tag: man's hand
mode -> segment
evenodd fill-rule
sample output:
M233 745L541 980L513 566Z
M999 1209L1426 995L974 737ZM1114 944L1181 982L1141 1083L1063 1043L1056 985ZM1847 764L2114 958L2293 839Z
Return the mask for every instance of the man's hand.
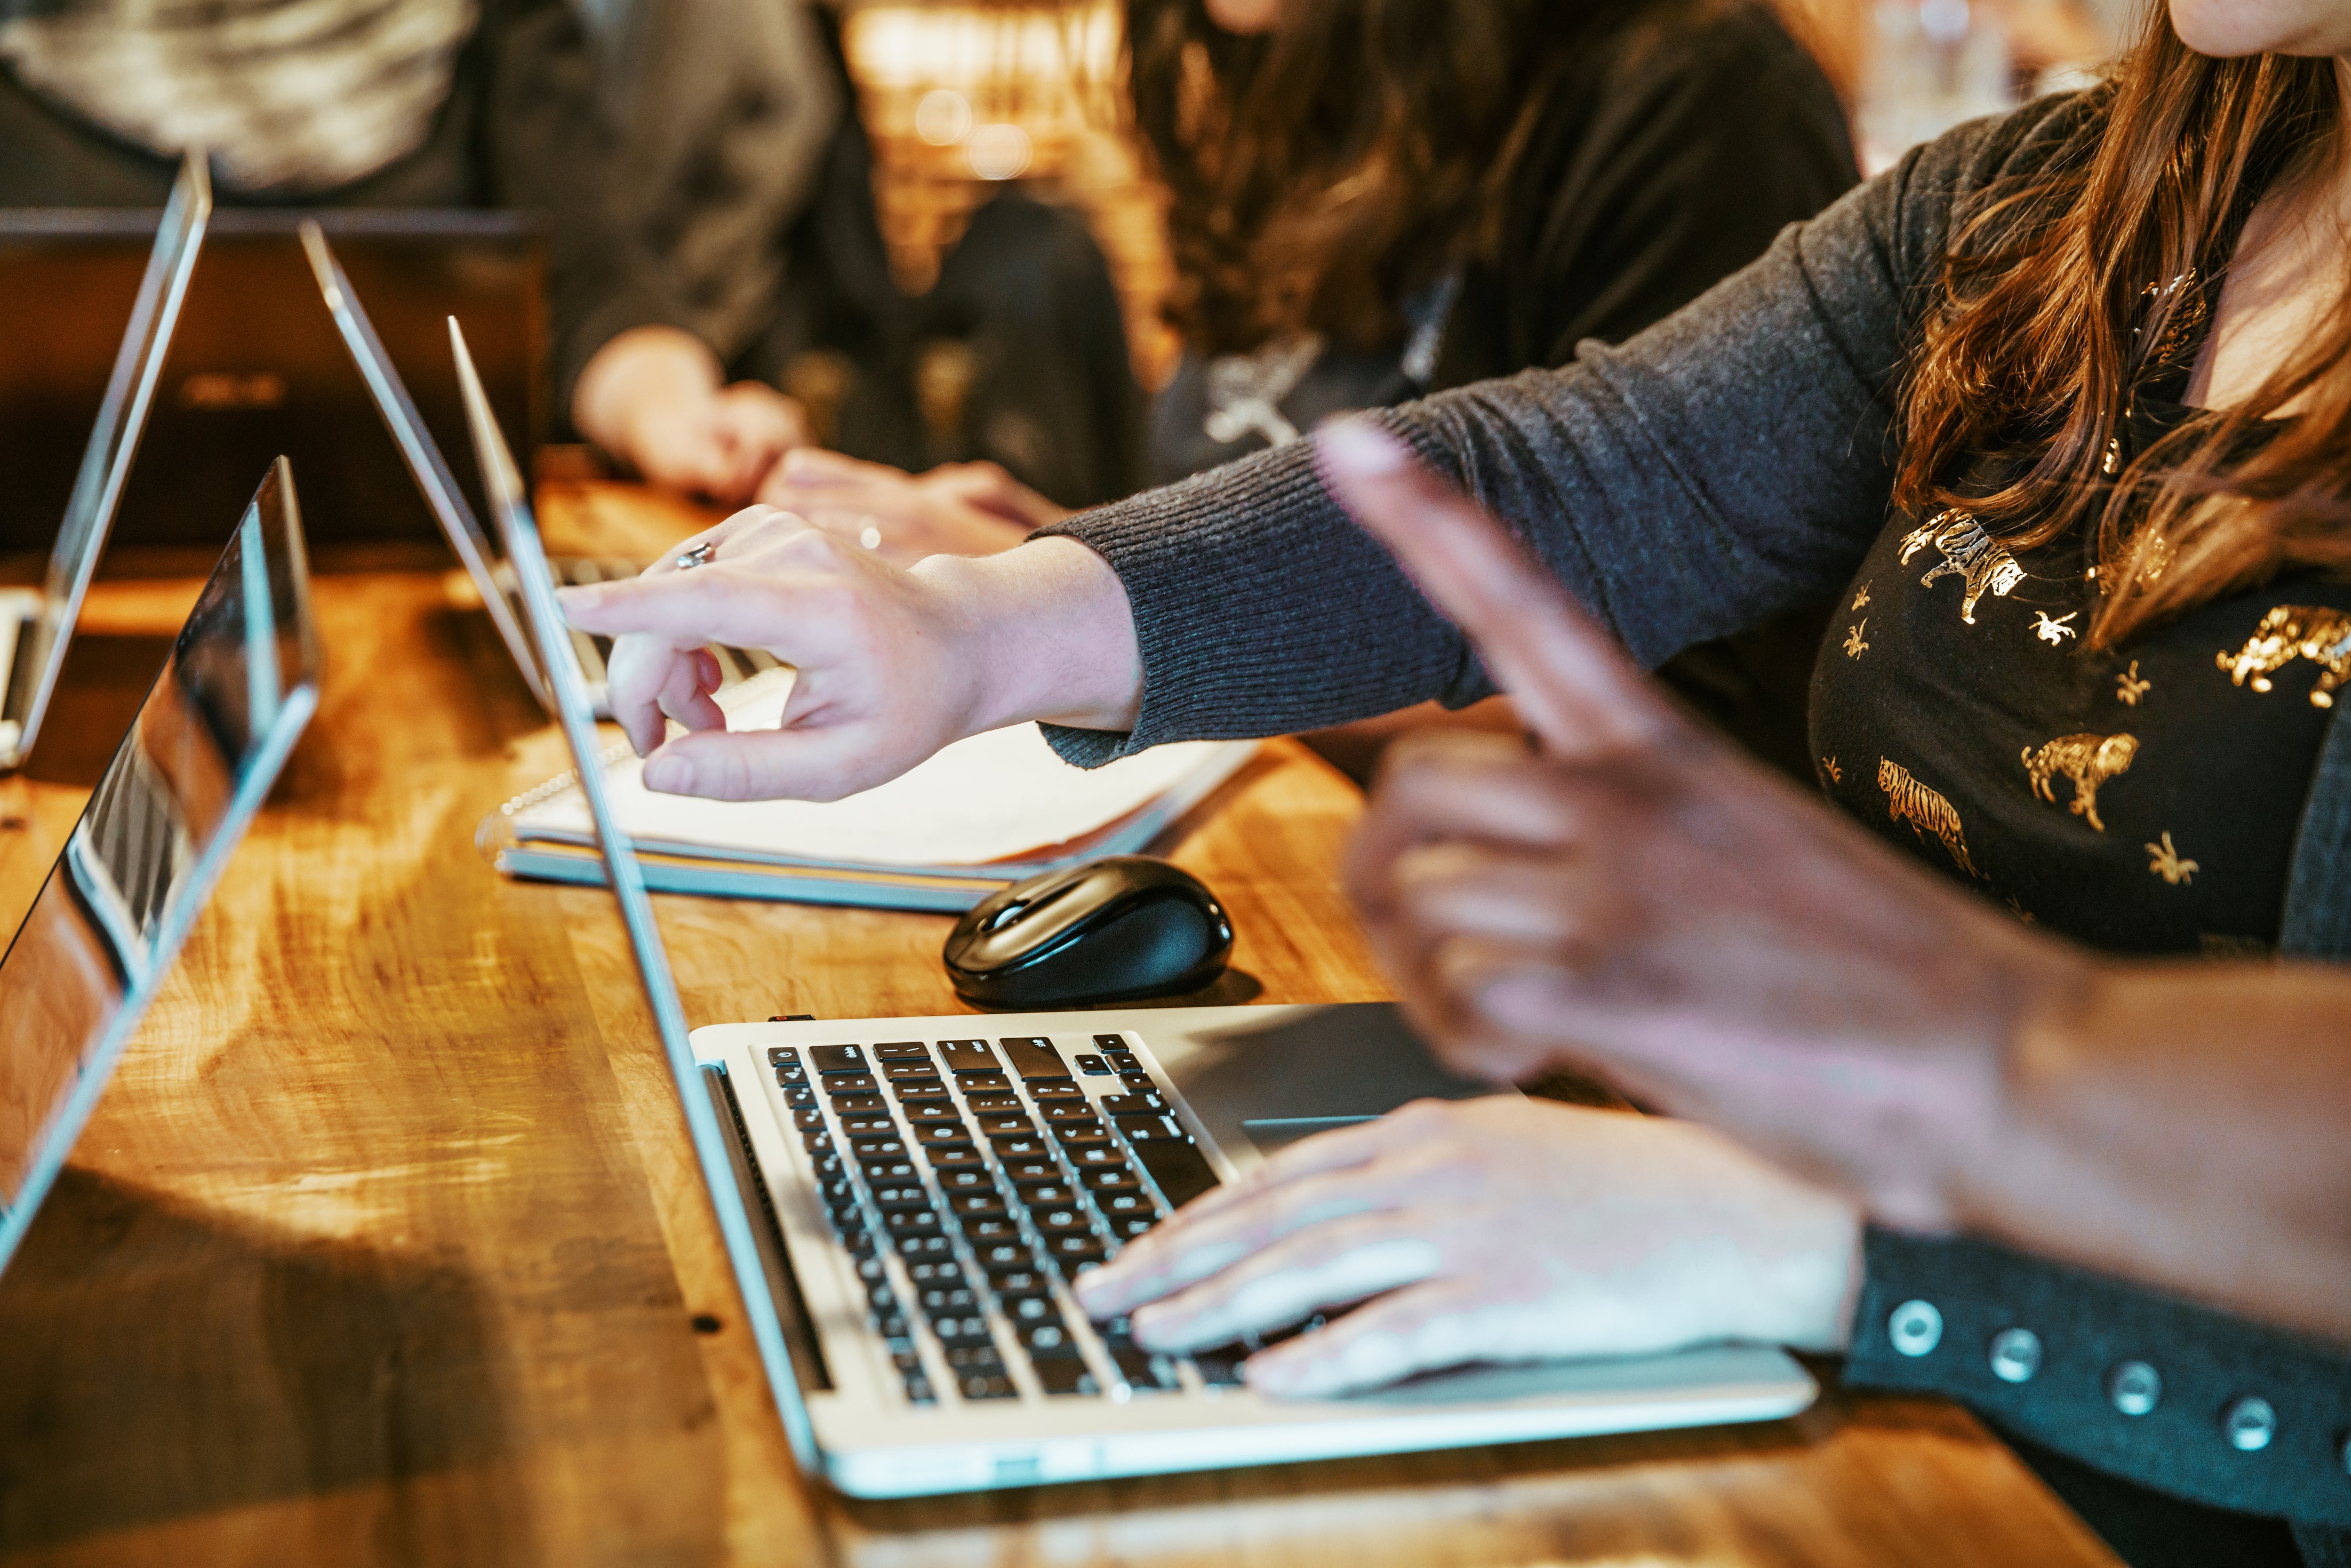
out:
M1437 607L1462 627L1535 732L1540 752L1489 737L1433 737L1399 745L1390 758L1348 862L1350 891L1418 1027L1458 1065L1500 1079L1520 1078L1554 1062L1593 1067L1646 1102L1727 1128L1767 1154L1838 1182L1898 1224L1949 1225L1951 1165L1989 1145L2002 1112L2005 1049L2020 1018L2088 994L2093 961L1970 898L1683 718L1502 528L1373 429L1354 424L1321 437L1325 476L1358 521L1389 546Z
M1131 1312L1137 1339L1152 1350L1202 1351L1364 1301L1345 1317L1253 1356L1244 1372L1253 1388L1277 1396L1329 1397L1453 1364L1660 1353L1727 1339L1843 1349L1858 1283L1859 1217L1851 1203L1784 1175L1714 1132L1691 1124L1500 1096L1466 1103L1420 1103L1367 1125L1318 1135L1286 1149L1239 1183L1207 1194L1075 1285L1081 1304L1097 1319Z
M589 438L656 485L727 504L747 502L786 453L805 445L810 438L806 414L796 401L763 383L747 381L722 386L723 371L711 350L688 334L670 328L643 328L621 334L597 352L580 376L574 400L574 421Z

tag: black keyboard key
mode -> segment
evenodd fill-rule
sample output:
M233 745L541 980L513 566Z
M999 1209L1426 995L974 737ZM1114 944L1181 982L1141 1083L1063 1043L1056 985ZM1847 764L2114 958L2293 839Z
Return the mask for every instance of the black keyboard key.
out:
M852 1154L862 1159L881 1159L903 1155L905 1152L905 1145L895 1135L852 1137L850 1146Z
M1083 1102L1086 1098L1084 1091L1074 1082L1065 1079L1029 1082L1027 1086L1030 1096L1042 1106L1050 1102Z
M1074 1190L1066 1181L1058 1178L1050 1181L1019 1183L1016 1189L1021 1201L1031 1206L1065 1206L1076 1202Z
M944 1285L923 1289L918 1291L918 1301L926 1315L934 1318L943 1315L961 1315L979 1312L981 1308L978 1295L967 1284L959 1283L951 1286Z
M1113 1070L1101 1055L1087 1053L1075 1055L1072 1061L1080 1072L1091 1076L1109 1076Z
M1156 1092L1159 1086L1148 1072L1140 1071L1125 1071L1119 1074L1122 1086L1131 1092Z
M1138 1057L1132 1051L1122 1047L1104 1051L1105 1059L1123 1074L1128 1072L1140 1072L1144 1071Z
M967 1401L980 1401L1018 1398L1018 1390L1008 1375L1000 1372L994 1374L965 1374L958 1384L960 1394Z
M978 1118L978 1129L981 1134L992 1138L997 1136L1032 1134L1036 1132L1036 1127L1026 1115L1000 1113L982 1115Z
M1136 1190L1093 1193L1094 1202L1105 1215L1113 1219L1140 1215L1148 1216L1156 1212L1156 1205L1148 1195Z
M1039 1228L1049 1239L1061 1236L1091 1234L1091 1226L1087 1216L1080 1209L1073 1207L1037 1207L1031 1208L1030 1217Z
M871 1286L878 1282L886 1282L887 1277L886 1270L876 1256L858 1259L855 1268L855 1273L861 1283Z
M1038 1267L1024 1268L1008 1268L989 1270L987 1276L990 1287L998 1292L1000 1299L1007 1300L1046 1291L1050 1286L1050 1277Z
M922 1126L933 1124L963 1125L961 1114L950 1101L942 1099L934 1101L920 1101L905 1105L904 1110L908 1121L915 1125L918 1134Z
M861 1166L870 1182L876 1184L917 1180L916 1168L908 1157L897 1156L861 1160Z
M927 1191L917 1180L875 1184L873 1194L876 1206L883 1211L929 1208L931 1205Z
M1031 1156L1004 1159L1006 1175L1017 1185L1045 1181L1059 1181L1061 1177L1061 1166L1047 1155L1041 1153Z
M1125 1155L1106 1139L1099 1143L1083 1144L1067 1148L1068 1158L1079 1168L1081 1176L1094 1170L1124 1170L1129 1168Z
M1115 1115L1113 1122L1130 1143L1139 1145L1153 1141L1183 1141L1188 1136L1176 1126L1172 1118L1163 1113Z
M1007 1214L983 1215L962 1221L963 1234L977 1247L996 1243L1019 1243L1024 1234L1019 1223Z
M991 1189L950 1193L947 1199L949 1210L960 1219L968 1220L1005 1218L1008 1212L1000 1193Z
M1046 1245L1047 1253L1067 1272L1074 1272L1078 1265L1102 1262L1107 1255L1102 1244L1089 1232L1050 1236Z
M880 1094L868 1092L837 1093L831 1096L831 1104L837 1113L843 1115L869 1113L886 1113L888 1103Z
M1089 1116L1082 1119L1073 1119L1052 1124L1051 1130L1054 1135L1065 1148L1091 1145L1103 1147L1109 1146L1109 1133L1098 1118Z
M1132 1215L1113 1218L1110 1222L1112 1234L1123 1242L1135 1239L1146 1233L1159 1222L1159 1216L1155 1213Z
M826 1124L821 1112L813 1107L794 1112L793 1118L795 1128L804 1133L823 1130Z
M1180 1381L1172 1362L1165 1356L1153 1354L1130 1343L1111 1346L1111 1357L1131 1389L1140 1392L1161 1392L1180 1388Z
M841 1133L854 1140L879 1135L896 1136L896 1123L885 1113L843 1115L840 1118Z
M946 1067L954 1071L1000 1071L1000 1065L987 1041L983 1040L944 1040L938 1043L938 1057Z
M1072 1357L1080 1354L1074 1338L1061 1322L1056 1321L1023 1327L1019 1333L1020 1341L1035 1359Z
M817 1190L820 1200L830 1205L854 1200L857 1191L856 1183L844 1173L820 1176L817 1182Z
M1070 1076L1068 1070L1050 1040L1040 1037L1003 1038L999 1042L1006 1063L1024 1079L1064 1079Z
M909 1238L939 1236L944 1228L940 1218L935 1211L926 1208L916 1210L896 1210L883 1214L883 1227L891 1236L902 1241Z
M936 1396L927 1376L919 1370L907 1372L904 1375L904 1386L907 1398L911 1404L927 1406L936 1404Z
M1117 1165L1084 1168L1080 1171L1080 1180L1087 1189L1098 1195L1138 1193L1142 1190L1142 1182L1131 1166L1123 1161Z
M782 1092L786 1104L795 1110L812 1107L817 1103L816 1091L802 1082L787 1088Z
M954 1075L956 1084L967 1092L1008 1092L1010 1088L1009 1078L1000 1071L988 1070L973 1071L956 1071Z
M823 1073L819 1081L825 1093L873 1092L878 1086L872 1073L863 1071Z
M773 1067L780 1069L789 1065L799 1065L799 1054L796 1048L777 1047L768 1049L768 1058Z
M1002 1093L967 1094L966 1102L968 1108L974 1114L1011 1113L1025 1113L1026 1105L1017 1095Z
M921 1042L891 1042L875 1045L872 1051L872 1057L883 1061L929 1061L929 1054L926 1047Z
M1105 1032L1093 1035L1092 1041L1097 1049L1105 1051L1122 1051L1128 1049L1126 1040L1122 1034Z
M904 1081L893 1083L893 1087L901 1103L910 1107L916 1104L935 1103L945 1103L950 1101L943 1082L934 1077Z
M909 1263L908 1275L917 1291L935 1287L950 1288L967 1284L967 1279L960 1264L951 1260L943 1261L935 1260Z
M887 1282L879 1282L869 1287L867 1292L870 1313L878 1314L887 1313L898 1310L896 1298Z
M838 1153L829 1153L812 1157L811 1164L815 1176L820 1183L848 1175L851 1167Z
M1246 1385L1238 1367L1253 1352L1244 1345L1235 1344L1213 1350L1195 1353L1191 1358L1206 1384L1211 1387L1240 1387Z
M897 1239L896 1248L902 1258L910 1260L943 1261L954 1256L952 1244L946 1235L918 1235Z
M1040 1291L999 1294L999 1304L1007 1316L1016 1326L1061 1321L1060 1310L1051 1295Z
M983 1190L992 1195L997 1189L993 1176L983 1168L969 1167L940 1169L934 1159L934 1167L941 1186L952 1197L961 1194Z
M992 1276L1013 1272L1032 1273L1038 1262L1024 1240L1006 1240L975 1246L974 1252L983 1270Z
M1056 1124L1094 1119L1094 1111L1092 1103L1081 1098L1073 1101L1054 1101L1041 1103L1039 1110L1050 1124Z
M1030 1134L996 1136L989 1139L999 1158L1007 1161L1037 1159L1050 1156L1050 1148L1041 1134Z
M1072 1354L1052 1356L1037 1355L1031 1363L1046 1395L1050 1396L1076 1396L1098 1395L1101 1391L1088 1364Z
M812 1157L829 1155L833 1153L834 1147L831 1135L828 1132L815 1131L803 1133L802 1137L803 1147Z
M1147 1115L1164 1112L1167 1109L1166 1102L1154 1090L1116 1096L1107 1096L1100 1103L1102 1112L1113 1116Z
M969 1134L959 1119L946 1122L927 1121L914 1125L913 1131L916 1143L926 1146L934 1145L965 1143L969 1142Z
M918 1061L890 1061L883 1063L883 1078L891 1082L913 1082L925 1079L936 1080L937 1072L934 1065L925 1060Z
M1196 1144L1166 1141L1138 1144L1135 1155L1156 1184L1171 1207L1179 1207L1219 1185L1219 1179Z
M984 1161L975 1146L967 1143L925 1145L924 1155L934 1169L942 1173L956 1169L985 1171Z
M806 1051L809 1061L820 1071L862 1071L867 1065L867 1059L862 1047L852 1044L812 1047Z
M961 1314L944 1314L930 1319L934 1333L943 1344L952 1348L980 1345L994 1346L986 1317L976 1313Z

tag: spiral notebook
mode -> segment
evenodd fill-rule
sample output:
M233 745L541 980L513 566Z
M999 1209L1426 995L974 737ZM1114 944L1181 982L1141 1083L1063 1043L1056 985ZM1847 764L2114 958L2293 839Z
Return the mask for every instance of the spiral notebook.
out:
M642 784L641 764L623 742L602 754L605 777L622 827L636 841L648 884L656 891L729 897L952 912L967 908L1007 883L1082 860L1145 849L1246 764L1256 749L1253 742L1201 742L1165 746L1091 770L1063 762L1032 725L969 737L891 782L837 801L719 801L654 792ZM477 841L499 871L526 879L601 884L604 875L587 808L573 775L566 773L507 802L484 822ZM793 671L773 670L720 694L732 730L774 727L790 691Z

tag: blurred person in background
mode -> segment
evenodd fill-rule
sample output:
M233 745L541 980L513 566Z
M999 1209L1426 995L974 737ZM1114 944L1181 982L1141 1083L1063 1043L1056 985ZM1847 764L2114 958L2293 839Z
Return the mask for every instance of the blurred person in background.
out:
M1130 0L1124 11L1130 111L1170 200L1168 224L1177 283L1167 309L1185 343L1181 364L1152 409L1149 470L1162 485L1294 439L1326 417L1567 361L1582 340L1620 341L1677 308L1759 254L1783 225L1812 215L1858 178L1840 106L1823 74L1769 7L1751 0L1510 0L1468 7L1430 0ZM1068 510L992 464L946 465L920 476L806 447L785 457L760 497L903 562L940 552L977 554L1008 548ZM1672 671L1684 694L1789 769L1804 773L1801 686L1822 623L1801 614L1730 644L1691 652ZM1318 741L1360 778L1394 728L1439 720L1428 709ZM1462 722L1508 726L1505 704Z
M582 433L654 481L730 503L747 499L777 458L807 435L799 408L758 382L728 384L721 365L739 355L773 312L788 224L803 206L846 102L799 0L229 0L193 7L155 0L0 0L0 206L131 207L161 205L184 146L209 149L217 198L226 205L517 208L549 222L555 402Z

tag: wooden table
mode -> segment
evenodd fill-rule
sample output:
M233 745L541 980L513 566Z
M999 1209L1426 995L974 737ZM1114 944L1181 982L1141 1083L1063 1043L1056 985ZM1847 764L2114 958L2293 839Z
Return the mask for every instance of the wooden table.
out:
M22 1563L817 1563L902 1565L1129 1563L2052 1564L2111 1562L2064 1509L1963 1412L1936 1401L1831 1396L1801 1418L1771 1426L1167 1479L910 1504L853 1505L804 1489L789 1468L612 909L605 894L506 882L474 850L475 827L502 799L559 768L559 747L482 616L458 602L440 565L339 570L329 557L317 590L329 664L323 706L0 1290L0 1552ZM1346 914L1332 872L1357 797L1303 748L1281 744L1222 795L1175 853L1228 901L1240 937L1221 999L1305 1002L1377 998L1384 988ZM690 1020L961 1012L940 971L943 917L659 899ZM59 707L28 776L0 781L0 918L14 929L194 593L184 579L102 583L90 601ZM694 519L607 487L556 493L546 508L559 544L646 551Z

